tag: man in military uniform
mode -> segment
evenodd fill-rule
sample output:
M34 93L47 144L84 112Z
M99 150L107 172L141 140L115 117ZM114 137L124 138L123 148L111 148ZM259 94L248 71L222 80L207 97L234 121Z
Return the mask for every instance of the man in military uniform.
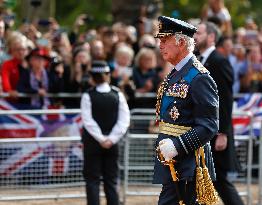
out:
M156 156L153 183L162 184L163 186L159 198L158 205L165 205L184 204L189 205L198 203L196 187L196 169L197 167L196 152L200 147L204 147L205 157L205 163L208 168L210 177L215 180L215 174L209 142L218 130L218 97L216 84L207 71L192 53L194 49L194 41L192 37L196 31L195 27L183 21L163 16L159 16L159 32L155 37L160 39L160 51L164 59L172 64L174 67L164 80L158 90L156 109L156 114L159 121L159 133L156 145L165 162L172 162L177 175L178 181L174 181L170 166L165 166L160 159Z

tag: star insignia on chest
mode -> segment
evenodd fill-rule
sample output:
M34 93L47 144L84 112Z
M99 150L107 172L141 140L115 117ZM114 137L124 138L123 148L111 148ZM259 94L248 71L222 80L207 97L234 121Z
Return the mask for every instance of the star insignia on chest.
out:
M179 116L180 115L178 110L176 106L172 106L174 107L170 110L170 114L169 112L171 118L175 121Z

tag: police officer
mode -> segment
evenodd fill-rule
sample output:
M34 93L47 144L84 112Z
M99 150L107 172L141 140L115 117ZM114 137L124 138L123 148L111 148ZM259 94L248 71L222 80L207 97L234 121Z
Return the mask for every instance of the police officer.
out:
M170 172L170 167L165 165L156 157L155 161L154 176L153 183L162 184L162 190L159 197L158 205L165 205L184 204L189 205L194 204L198 204L196 190L196 172L197 162L195 153L200 147L204 147L205 153L205 162L208 168L211 178L215 180L215 175L209 142L218 130L218 101L217 88L215 82L210 76L208 72L192 53L194 49L194 41L192 37L196 31L195 27L183 21L176 19L163 16L159 16L159 33L155 36L160 39L160 51L164 59L172 64L174 67L164 80L160 86L157 95L156 114L159 120L159 133L156 145L167 163L175 159L174 165L179 181L174 181L173 177Z
M130 122L130 115L128 106L124 95L116 88L109 85L110 77L109 68L105 61L96 61L92 63L91 75L95 84L95 86L83 94L81 101L81 110L83 125L82 139L84 147L84 168L83 173L86 184L87 205L99 205L99 192L100 178L102 177L104 185L104 190L108 205L119 205L119 199L116 187L117 183L118 165L118 148L117 144L120 139L126 132Z

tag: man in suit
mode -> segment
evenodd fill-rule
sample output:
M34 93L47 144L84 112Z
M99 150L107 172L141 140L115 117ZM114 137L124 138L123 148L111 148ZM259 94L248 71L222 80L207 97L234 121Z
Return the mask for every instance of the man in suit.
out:
M179 181L175 181L170 172L169 167L164 165L156 156L155 162L153 183L162 184L162 190L159 197L158 205L191 204L197 204L196 181L196 172L197 163L195 155L195 151L204 145L206 157L206 162L212 179L214 179L214 170L211 152L209 142L217 132L218 128L218 100L216 84L210 76L208 72L200 63L193 54L194 44L193 35L196 31L195 27L183 21L176 19L163 16L159 16L159 32L156 36L160 41L160 51L164 59L172 64L174 67L161 84L158 91L156 109L157 120L159 117L159 134L156 142L156 146L165 161L175 168ZM176 160L174 165L172 159Z
M237 191L231 182L227 178L228 171L237 171L239 164L238 166L234 145L232 118L233 92L232 94L233 76L233 70L228 60L217 51L215 45L219 37L219 31L215 24L208 22L203 22L198 25L198 29L194 36L196 44L196 48L200 54L201 63L207 68L218 87L219 103L219 128L218 132L211 142L212 149L214 160L217 179L215 183L215 187L223 201L227 205L242 205L243 203Z
M83 131L82 136L84 156L84 168L83 173L86 183L86 193L88 205L100 205L99 194L100 177L103 176L104 190L107 201L107 205L119 205L119 199L116 187L118 175L118 147L117 143L126 132L130 122L130 112L125 98L122 92L118 89L109 85L110 77L110 69L106 62L102 61L94 61L92 64L91 74L96 86L84 93L81 100L81 115L83 122Z

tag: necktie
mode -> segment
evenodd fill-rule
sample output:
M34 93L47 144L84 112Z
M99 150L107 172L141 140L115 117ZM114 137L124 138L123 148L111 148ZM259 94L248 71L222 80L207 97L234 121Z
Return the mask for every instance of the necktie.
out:
M203 58L203 56L200 56L199 59L199 60L202 64Z

